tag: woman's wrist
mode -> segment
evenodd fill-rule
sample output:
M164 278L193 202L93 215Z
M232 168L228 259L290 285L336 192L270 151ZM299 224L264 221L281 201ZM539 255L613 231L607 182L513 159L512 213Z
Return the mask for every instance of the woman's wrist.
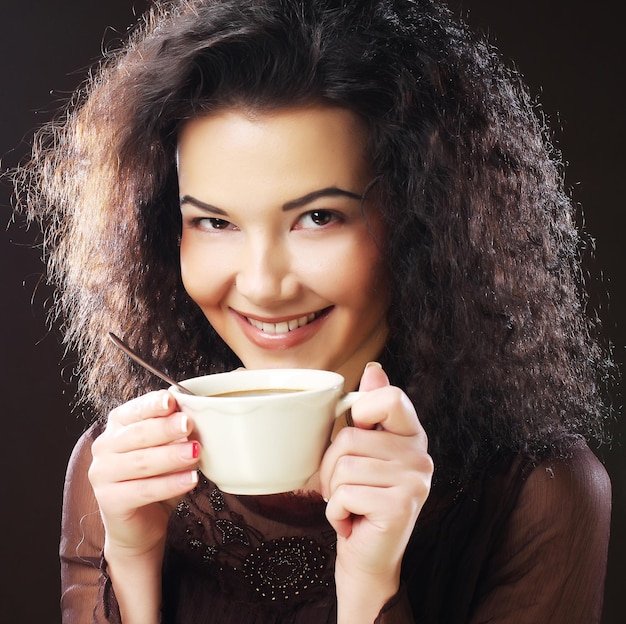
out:
M134 552L129 549L105 543L104 556L107 567L107 572L111 582L120 611L122 622L126 624L159 624L161 620L160 616L162 596L162 567L165 547L161 544L149 551L141 553Z
M335 578L337 598L337 624L357 624L374 623L381 610L400 589L400 569L384 574L375 574L360 572L352 570L345 570L338 564L335 570Z

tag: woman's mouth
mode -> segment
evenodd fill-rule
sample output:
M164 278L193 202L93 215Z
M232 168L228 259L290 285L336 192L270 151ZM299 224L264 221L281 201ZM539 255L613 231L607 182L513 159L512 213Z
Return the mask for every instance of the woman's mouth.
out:
M305 326L322 314L322 312L318 312L275 323L269 322L265 322L249 317L245 317L248 322L255 327L265 333L273 335L282 335L294 330Z
M285 349L292 348L307 341L319 331L321 325L332 310L333 305L318 311L289 318L282 317L275 320L255 318L233 311L234 315L247 338L255 344L265 349Z

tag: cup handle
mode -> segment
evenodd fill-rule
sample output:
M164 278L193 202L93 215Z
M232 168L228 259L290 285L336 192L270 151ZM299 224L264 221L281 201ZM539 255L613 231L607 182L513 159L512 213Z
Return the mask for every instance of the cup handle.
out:
M335 418L339 417L342 414L352 407L352 406L358 398L364 394L363 392L358 392L356 391L347 393L339 399L335 408Z

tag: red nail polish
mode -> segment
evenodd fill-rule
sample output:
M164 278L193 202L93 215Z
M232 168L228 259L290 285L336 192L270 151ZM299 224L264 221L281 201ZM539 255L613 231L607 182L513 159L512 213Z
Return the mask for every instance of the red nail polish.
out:
M192 442L192 455L193 459L197 459L199 457L200 451L199 444L197 441L193 441L195 442Z

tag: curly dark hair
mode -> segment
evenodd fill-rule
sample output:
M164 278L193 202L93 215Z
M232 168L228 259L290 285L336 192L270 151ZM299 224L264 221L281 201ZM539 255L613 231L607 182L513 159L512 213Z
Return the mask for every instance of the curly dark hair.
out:
M31 162L20 170L16 183L18 200L30 217L43 222L50 278L59 292L53 314L61 324L67 344L79 354L79 395L103 417L111 407L159 384L152 376L137 368L107 342L107 331L117 332L177 378L235 368L240 362L214 331L181 286L179 259L180 218L175 160L177 133L184 120L231 104L261 111L316 102L349 108L366 122L369 152L388 234L384 247L391 282L390 337L381 358L394 383L407 390L427 430L438 473L460 476L501 453L526 452L541 458L574 436L600 436L607 411L602 387L611 367L610 357L595 338L595 322L587 316L580 258L581 238L571 201L564 189L562 165L542 121L517 73L504 65L495 51L453 18L449 10L433 0L182 0L156 2L122 47L106 56L60 118L37 134Z

